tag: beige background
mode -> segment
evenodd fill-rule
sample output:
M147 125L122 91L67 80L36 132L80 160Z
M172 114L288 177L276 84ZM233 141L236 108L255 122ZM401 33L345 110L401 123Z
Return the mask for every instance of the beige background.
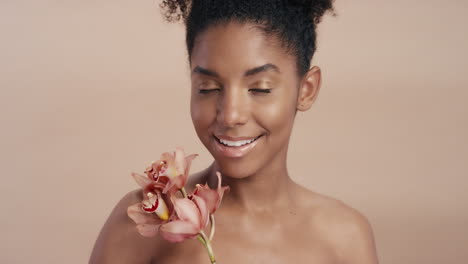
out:
M179 145L202 155L193 163L195 171L208 165L211 159L196 137L189 116L189 83L182 26L163 24L157 4L153 0L47 1L0 0L0 104L2 181L0 185L0 263L86 263L97 235L111 209L126 192L137 187L130 175L131 171L141 171L162 152ZM370 220L374 229L381 263L466 263L468 256L468 137L468 31L468 3L464 1L360 1L338 0L336 5L339 16L325 18L319 29L318 51L313 63L323 68L324 81L319 98L312 110L298 116L290 149L289 169L294 178L310 188L343 200L364 213Z

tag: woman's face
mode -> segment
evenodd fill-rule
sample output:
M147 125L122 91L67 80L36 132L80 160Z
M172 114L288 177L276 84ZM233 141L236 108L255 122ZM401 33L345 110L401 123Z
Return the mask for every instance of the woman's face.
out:
M221 172L229 177L242 178L261 172L268 172L286 166L286 153L297 107L299 79L297 75L295 58L287 54L274 38L267 38L262 31L253 27L253 24L228 23L223 25L213 26L197 36L191 59L191 115L198 137L213 156Z

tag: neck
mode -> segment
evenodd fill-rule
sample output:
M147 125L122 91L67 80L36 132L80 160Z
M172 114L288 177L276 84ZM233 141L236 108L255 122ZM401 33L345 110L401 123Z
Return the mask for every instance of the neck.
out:
M288 174L286 166L286 161L278 167L271 166L260 171L253 175L243 178L235 178L223 175L223 185L228 185L230 190L223 199L223 203L228 203L243 211L258 212L263 212L276 209L279 207L287 207L291 202L292 198L292 187L296 185L291 179ZM209 171L208 180L209 185L213 187L217 186L217 182L215 172L219 170L215 162Z

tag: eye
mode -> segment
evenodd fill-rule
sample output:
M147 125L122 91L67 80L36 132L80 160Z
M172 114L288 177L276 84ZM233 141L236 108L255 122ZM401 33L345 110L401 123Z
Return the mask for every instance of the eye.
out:
M273 89L263 89L257 88L256 88L249 89L249 92L256 93L266 94L271 93L271 90Z
M198 90L199 94L208 94L214 92L222 90L220 88L216 88L214 89L200 89Z

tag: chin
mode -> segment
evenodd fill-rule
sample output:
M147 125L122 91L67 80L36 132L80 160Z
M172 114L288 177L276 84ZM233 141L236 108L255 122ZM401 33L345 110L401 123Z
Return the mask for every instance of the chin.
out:
M237 166L231 163L227 163L225 164L216 162L219 170L221 174L225 177L227 177L235 179L241 179L248 178L252 173L245 169L239 169L239 166Z

